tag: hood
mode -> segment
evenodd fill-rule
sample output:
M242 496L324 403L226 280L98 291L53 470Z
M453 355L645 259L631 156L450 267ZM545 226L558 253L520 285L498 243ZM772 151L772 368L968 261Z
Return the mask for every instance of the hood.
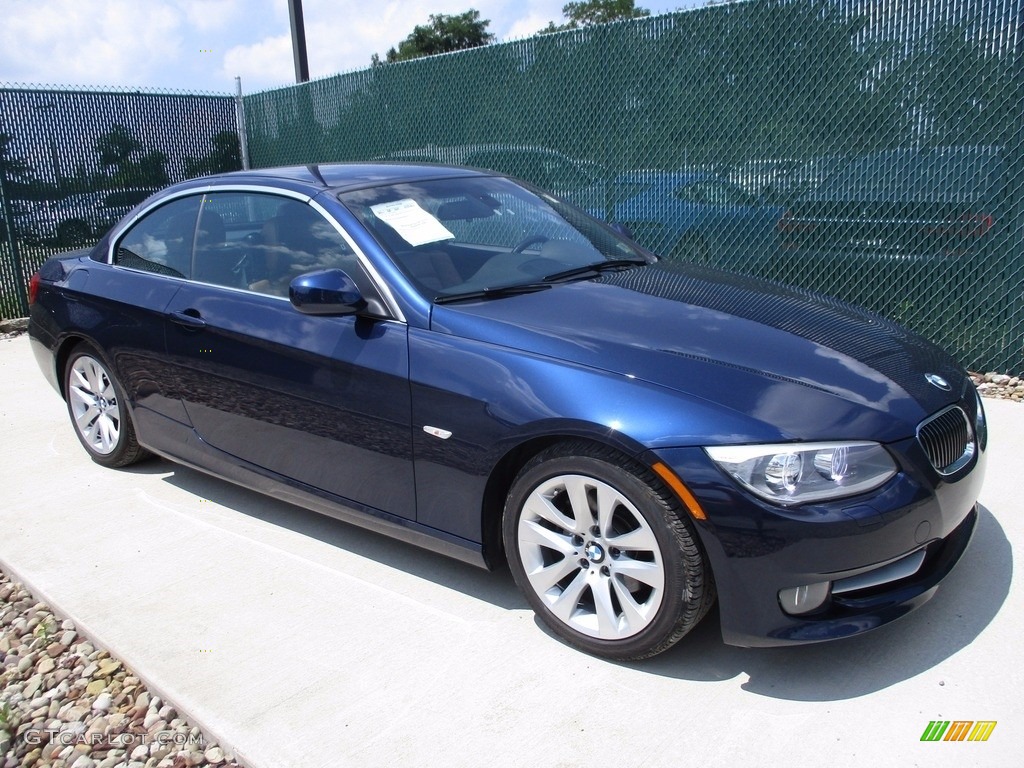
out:
M896 324L868 312L818 294L700 267L657 264L523 295L434 307L433 329L640 379L722 407L774 428L784 439L871 439L889 441L910 437L923 418L960 399L968 376L944 351ZM950 392L929 384L925 374L937 374L950 384Z

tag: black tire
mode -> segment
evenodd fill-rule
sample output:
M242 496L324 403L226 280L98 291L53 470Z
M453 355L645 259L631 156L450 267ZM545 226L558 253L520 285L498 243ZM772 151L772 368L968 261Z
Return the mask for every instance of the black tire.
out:
M513 483L503 515L503 539L514 579L541 620L565 641L592 654L616 660L633 660L651 657L668 649L698 624L714 602L715 592L711 574L695 533L678 499L651 470L607 448L580 441L555 445L525 464Z
M150 454L139 445L123 389L110 372L110 367L95 349L85 344L80 344L69 355L64 371L64 391L68 412L76 435L94 462L107 467L123 467L138 462Z

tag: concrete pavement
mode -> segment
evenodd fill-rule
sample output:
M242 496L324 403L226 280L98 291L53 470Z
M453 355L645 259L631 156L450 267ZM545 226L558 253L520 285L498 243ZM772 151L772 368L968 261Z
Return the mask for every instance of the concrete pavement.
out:
M288 505L160 460L123 471L105 470L89 460L72 432L63 403L43 381L24 336L0 342L0 368L6 396L0 405L0 489L0 565L125 662L149 685L253 768L372 766L630 766L855 765L999 766L1016 764L1024 747L1023 583L1013 564L1024 551L1024 516L1018 486L1024 466L1024 405L986 400L991 426L990 461L979 529L965 558L928 605L899 622L863 636L824 645L779 649L739 649L722 645L714 614L670 652L645 663L615 665L563 646L539 626L506 572L488 573ZM930 720L994 720L999 722L988 742L920 742Z

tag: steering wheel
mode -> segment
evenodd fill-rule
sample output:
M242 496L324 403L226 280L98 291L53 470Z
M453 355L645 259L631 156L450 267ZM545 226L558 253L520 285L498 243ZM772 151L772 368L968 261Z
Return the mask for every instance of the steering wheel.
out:
M528 236L520 241L511 251L513 253L523 253L529 246L546 242L550 239L547 236L539 234L534 234Z

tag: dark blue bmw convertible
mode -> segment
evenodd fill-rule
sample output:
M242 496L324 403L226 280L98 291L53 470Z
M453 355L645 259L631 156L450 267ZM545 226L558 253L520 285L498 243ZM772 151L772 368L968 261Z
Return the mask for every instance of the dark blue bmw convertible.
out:
M828 298L712 270L661 261L623 235L552 196L495 173L433 166L358 164L313 166L233 173L177 184L141 203L91 251L51 258L32 279L30 335L42 371L64 399L77 436L96 463L120 468L153 453L292 502L488 568L506 563L533 609L559 636L593 655L633 660L662 652L693 628L718 599L724 641L746 647L835 639L878 627L924 603L964 553L975 526L986 451L986 417L967 373L942 350L884 319Z

